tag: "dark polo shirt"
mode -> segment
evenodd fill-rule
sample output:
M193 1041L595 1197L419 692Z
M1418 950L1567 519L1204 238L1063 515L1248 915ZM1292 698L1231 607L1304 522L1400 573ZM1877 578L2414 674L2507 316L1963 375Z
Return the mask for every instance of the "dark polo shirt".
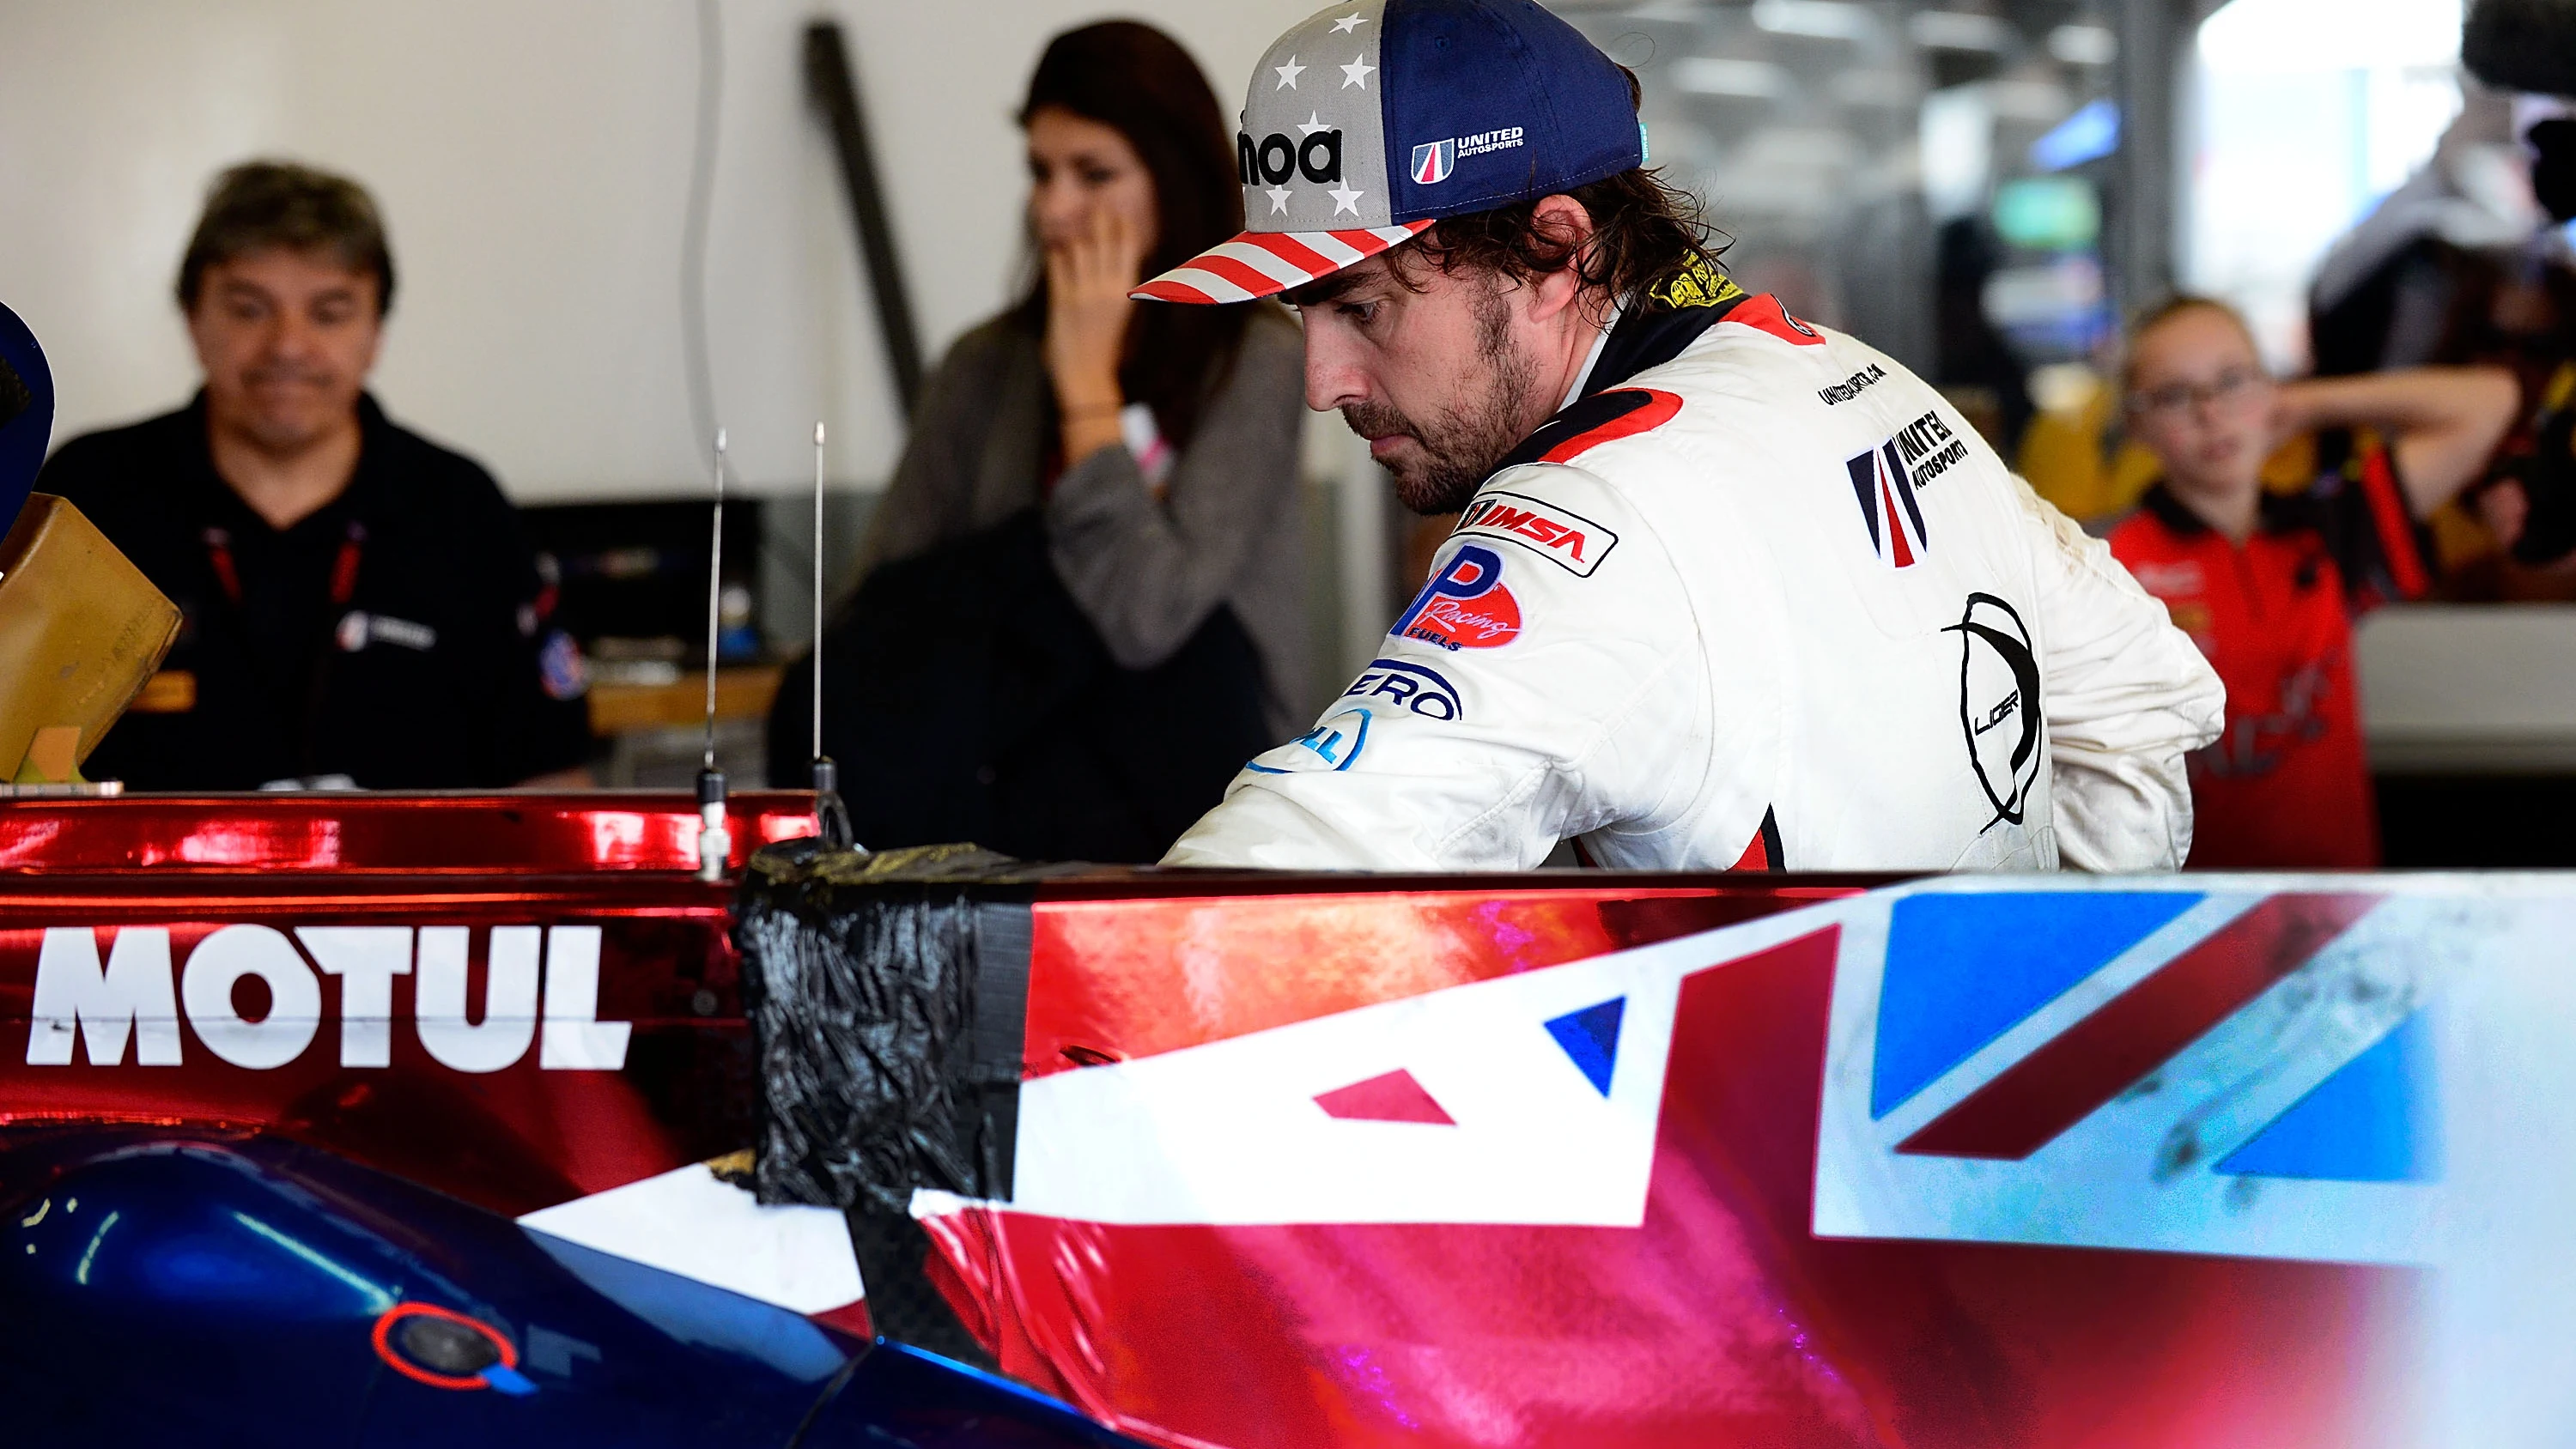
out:
M156 685L101 743L83 773L151 790L244 790L283 780L343 776L366 788L497 788L580 763L590 750L577 656L545 617L552 607L510 505L481 466L390 422L371 396L360 399L361 455L350 485L330 504L286 530L271 529L214 472L202 394L181 411L69 441L47 462L36 487L69 499L184 612L181 632Z

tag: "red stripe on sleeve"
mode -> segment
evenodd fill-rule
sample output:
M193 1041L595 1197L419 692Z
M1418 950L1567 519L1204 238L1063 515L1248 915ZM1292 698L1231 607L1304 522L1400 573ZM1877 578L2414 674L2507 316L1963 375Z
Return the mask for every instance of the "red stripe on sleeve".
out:
M1633 389L1647 394L1650 402L1613 420L1564 440L1540 455L1538 462L1564 463L1595 446L1648 431L1668 421L1679 412L1683 401L1676 395L1655 389Z

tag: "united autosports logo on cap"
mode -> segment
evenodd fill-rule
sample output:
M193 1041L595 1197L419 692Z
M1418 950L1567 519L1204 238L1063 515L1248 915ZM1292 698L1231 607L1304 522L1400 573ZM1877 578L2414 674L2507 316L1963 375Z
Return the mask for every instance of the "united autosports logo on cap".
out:
M1510 126L1416 145L1412 152L1411 177L1416 184L1434 184L1445 180L1454 172L1457 161L1490 152L1522 147L1525 143L1525 130L1519 126Z

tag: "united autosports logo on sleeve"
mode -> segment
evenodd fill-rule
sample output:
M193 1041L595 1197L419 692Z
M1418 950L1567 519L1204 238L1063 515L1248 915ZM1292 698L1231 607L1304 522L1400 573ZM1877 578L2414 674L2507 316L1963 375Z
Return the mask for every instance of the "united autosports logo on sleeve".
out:
M1847 460L1847 472L1862 513L1872 547L1881 560L1898 569L1911 568L1929 548L1925 524L1897 444L1893 439Z
M1455 532L1502 539L1537 553L1578 576L1589 577L1618 541L1612 530L1559 506L1513 492L1493 490L1480 494L1467 508Z
M1499 647L1511 642L1522 629L1522 617L1516 597L1504 584L1503 560L1491 549L1471 544L1460 546L1399 617L1390 631L1391 636L1422 640L1450 650Z

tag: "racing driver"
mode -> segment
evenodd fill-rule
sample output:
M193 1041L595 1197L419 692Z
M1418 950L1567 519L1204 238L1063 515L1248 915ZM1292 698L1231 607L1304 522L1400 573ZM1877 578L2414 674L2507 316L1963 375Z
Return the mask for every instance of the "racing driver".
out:
M1648 172L1634 78L1529 0L1356 0L1312 15L1273 44L1250 85L1237 154L1252 230L1143 285L1139 298L1218 304L1283 293L1303 314L1308 405L1340 410L1418 513L1463 512L1376 659L1304 737L1255 758L1165 859L1174 865L1455 870L1531 868L1568 838L1591 863L1628 868L2158 870L2182 864L2192 835L2184 756L2220 729L2222 686L2189 640L2096 542L2033 494L1938 394L1885 355L1737 289L1715 265L1686 206Z

